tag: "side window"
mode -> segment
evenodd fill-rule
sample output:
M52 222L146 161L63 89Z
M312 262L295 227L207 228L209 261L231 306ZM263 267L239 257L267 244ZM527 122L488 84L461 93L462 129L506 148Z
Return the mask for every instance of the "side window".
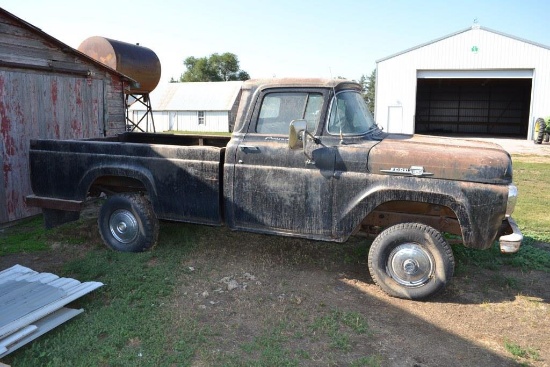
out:
M333 98L330 113L327 129L329 133L334 135L343 134L356 135L365 133L376 124L375 123L362 96L358 92L350 91L338 92L335 98Z
M289 125L292 120L301 119L306 119L308 123L308 130L313 131L319 121L320 115L320 111L323 105L323 96L317 93L295 92L276 92L265 95L262 102L256 127L256 132L266 134L288 135Z

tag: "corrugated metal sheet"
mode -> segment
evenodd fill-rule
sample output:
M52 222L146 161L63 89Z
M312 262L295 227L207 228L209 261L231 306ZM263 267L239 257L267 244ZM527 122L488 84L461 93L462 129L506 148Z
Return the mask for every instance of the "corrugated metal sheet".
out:
M550 48L481 27L475 26L469 29L418 46L378 61L377 66L376 102L375 114L377 123L388 131L390 107L401 106L403 110L403 133L413 133L416 107L417 76L425 71L439 71L443 74L448 71L449 75L458 70L474 71L472 75L462 75L467 78L476 77L475 72L486 70L516 71L525 70L533 73L531 112L529 119L529 137L535 117L548 115L548 100L550 100Z
M204 82L182 83L169 83L158 86L150 95L151 103L153 111L230 111L238 95L242 85L242 81L232 81L228 82ZM144 106L137 103L129 108L132 110L145 110Z
M102 286L101 282L88 282L82 283L77 280L69 278L62 278L50 273L39 273L29 268L20 265L16 265L0 272L0 358L8 354L82 312L82 309L76 310L65 308L65 305Z

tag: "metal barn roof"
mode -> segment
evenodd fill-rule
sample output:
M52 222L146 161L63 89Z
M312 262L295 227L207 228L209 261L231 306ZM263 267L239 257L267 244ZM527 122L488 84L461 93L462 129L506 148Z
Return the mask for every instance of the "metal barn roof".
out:
M16 265L0 272L0 358L10 353L84 311L82 309L76 310L63 307L69 303L102 286L101 282L88 282L82 283L77 280L69 278L62 278L50 273L39 273L29 268L20 265Z
M159 85L154 91L150 93L150 98L153 111L230 111L240 91L243 81L231 81L229 82L200 82L178 83L170 83L163 85ZM129 108L132 110L145 110L143 105L136 103Z

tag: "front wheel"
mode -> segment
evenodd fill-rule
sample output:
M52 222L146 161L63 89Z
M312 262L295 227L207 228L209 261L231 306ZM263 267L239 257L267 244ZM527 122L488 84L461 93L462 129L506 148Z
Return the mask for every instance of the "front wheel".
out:
M422 299L434 295L443 289L452 277L454 270L454 259L452 250L438 230L426 225L417 223L402 223L388 228L380 233L373 242L369 251L368 264L371 276L377 285L390 296L407 299Z
M98 218L98 225L100 234L105 244L110 248L117 251L126 252L141 252L151 248L156 244L158 238L159 228L159 224L149 200L139 194L120 194L109 197L105 203L101 207Z

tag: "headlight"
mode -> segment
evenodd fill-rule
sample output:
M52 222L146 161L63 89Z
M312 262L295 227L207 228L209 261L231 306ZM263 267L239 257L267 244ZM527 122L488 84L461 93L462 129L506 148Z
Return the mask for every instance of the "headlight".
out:
M518 193L518 189L517 188L514 184L510 184L508 187L508 195L506 212L506 216L509 217L513 212L515 208L517 200Z

